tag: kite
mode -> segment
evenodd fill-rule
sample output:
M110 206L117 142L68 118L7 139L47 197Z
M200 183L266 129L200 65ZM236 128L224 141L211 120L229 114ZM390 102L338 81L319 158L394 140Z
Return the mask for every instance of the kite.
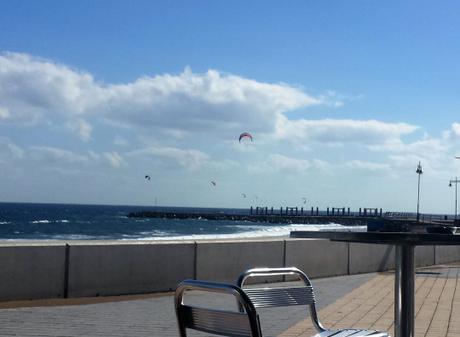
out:
M246 198L246 194L244 193L240 194L244 197L242 198Z
M214 186L216 186L216 182L214 181L209 182Z
M303 203L306 204L307 199L305 197L301 198L303 199Z
M148 180L152 179L151 178L149 175L145 175L145 179Z
M244 132L240 134L239 139L239 141L240 143L242 139L246 137L249 138L252 142L253 140L253 138L251 134L247 132Z

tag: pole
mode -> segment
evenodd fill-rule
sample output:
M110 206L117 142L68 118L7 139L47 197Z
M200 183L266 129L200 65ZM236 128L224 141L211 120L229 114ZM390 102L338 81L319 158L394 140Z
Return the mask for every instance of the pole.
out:
M419 211L419 207L420 191L420 175L423 173L422 168L420 161L419 161L416 172L418 175L418 185L417 202L417 222L419 222L420 215Z
M420 188L420 173L418 176L418 186L417 203L417 222L418 222L420 217L419 210L419 204Z
M414 327L414 312L415 304L414 293L415 275L414 252L414 246L401 244L397 244L395 251L395 275L396 279L395 286L395 303L394 307L395 325L395 337L414 337L415 330Z
M452 187L452 184L455 184L455 212L454 210L455 218L453 219L457 220L458 218L458 186L457 186L460 181L459 182L458 177L455 177L455 179L449 181L449 187Z

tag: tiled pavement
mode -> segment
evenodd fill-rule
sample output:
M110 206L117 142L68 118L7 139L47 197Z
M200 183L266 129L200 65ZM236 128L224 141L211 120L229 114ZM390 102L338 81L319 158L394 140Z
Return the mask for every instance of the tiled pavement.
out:
M94 302L95 299L54 301L60 305L46 306L5 308L0 310L0 336L70 336L150 336L167 337L178 336L171 293L137 298L114 299L96 299L100 303L82 304ZM313 280L319 306L319 316L323 324L329 328L355 327L377 329L393 332L393 301L394 273L381 273L347 276ZM416 337L460 337L460 282L459 275L460 265L434 266L429 269L419 269L416 279ZM264 336L312 336L315 332L309 319L305 318L305 308L291 307L287 309L266 309L260 311ZM190 333L190 336L207 336L206 334ZM81 305L68 305L75 302ZM109 300L112 302L100 302L103 300Z
M106 298L80 300L76 299L50 301L55 306L44 306L30 307L31 304L51 304L47 302L38 301L19 303L22 307L0 309L0 336L47 336L119 336L162 337L178 337L172 293L141 297L134 299L130 296L127 301L120 301L120 298L108 299L119 301L102 303ZM361 275L345 276L312 280L319 299L320 308L327 306L362 284L372 279L378 274L365 274ZM284 310L265 310L260 317L265 330L264 336L272 337L277 335L306 317L305 308L297 307L291 307ZM191 331L189 336L209 336L209 334L196 333ZM67 305L71 304L92 303L83 305ZM234 301L230 304L236 308Z
M430 267L429 269L419 269L416 277L415 316L415 337L460 337L460 281L459 277L460 265ZM372 279L320 311L319 316L323 324L328 328L344 328L351 327L389 331L394 337L394 328L393 321L394 309L393 305L394 297L394 273L382 273L377 275ZM312 336L315 332L310 321L304 320L295 324L280 335L284 337L303 336Z

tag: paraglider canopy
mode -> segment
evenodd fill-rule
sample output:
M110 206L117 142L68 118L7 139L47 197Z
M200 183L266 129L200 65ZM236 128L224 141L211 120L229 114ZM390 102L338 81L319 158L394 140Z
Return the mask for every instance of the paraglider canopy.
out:
M244 132L240 134L239 138L239 142L241 142L242 139L246 137L247 138L249 138L252 142L253 140L253 138L251 134L247 132Z
M145 175L145 179L148 180L152 179L151 178L149 175Z

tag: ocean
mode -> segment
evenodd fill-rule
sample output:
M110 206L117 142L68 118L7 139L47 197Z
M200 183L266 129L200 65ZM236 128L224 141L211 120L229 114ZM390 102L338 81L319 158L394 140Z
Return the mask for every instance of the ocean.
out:
M131 212L146 211L202 212L249 213L247 209L189 208L161 207L130 206L86 205L54 204L13 203L0 203L0 240L186 240L276 237L288 236L291 230L365 230L364 226L357 226L349 227L331 223L322 225L304 224L282 224L260 223L244 221L192 219L128 218L127 214Z

